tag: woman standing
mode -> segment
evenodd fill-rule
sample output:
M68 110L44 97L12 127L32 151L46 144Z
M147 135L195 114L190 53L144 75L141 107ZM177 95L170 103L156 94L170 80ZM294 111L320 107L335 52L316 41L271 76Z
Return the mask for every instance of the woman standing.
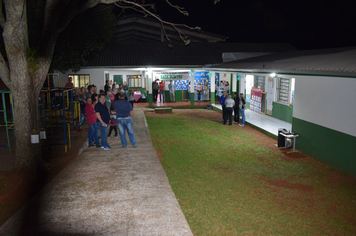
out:
M207 82L205 80L203 88L204 100L209 100L209 87Z
M130 90L128 98L130 103L131 103L133 109L134 105L134 91L132 90Z
M240 116L239 113L240 112L239 105L240 101L239 96L237 92L235 92L234 95L234 101L235 103L233 107L234 109L234 123L239 123Z
M196 86L196 90L198 95L198 100L199 102L201 98L201 94L202 88L200 80Z
M228 81L226 81L225 86L225 90L229 96L230 93L230 86Z
M124 94L127 95L128 91L128 86L126 81L124 81L123 86Z
M239 106L241 112L242 118L241 124L238 125L240 126L244 126L245 120L245 101L243 93L240 93L240 97Z

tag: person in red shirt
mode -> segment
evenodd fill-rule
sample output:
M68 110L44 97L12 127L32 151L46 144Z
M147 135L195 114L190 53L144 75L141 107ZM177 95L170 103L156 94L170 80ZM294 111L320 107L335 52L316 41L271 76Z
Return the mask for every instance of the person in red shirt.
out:
M74 85L72 81L72 77L70 77L69 76L68 81L65 86L66 87L74 87Z
M98 132L97 123L97 117L95 113L94 104L92 104L92 99L90 98L86 98L86 102L85 111L87 119L88 127L89 127L88 136L88 147L90 147L95 146L94 143L95 141L96 145L96 147L100 147Z
M164 103L165 99L165 83L163 79L159 84L160 88L159 87L160 91L160 101Z

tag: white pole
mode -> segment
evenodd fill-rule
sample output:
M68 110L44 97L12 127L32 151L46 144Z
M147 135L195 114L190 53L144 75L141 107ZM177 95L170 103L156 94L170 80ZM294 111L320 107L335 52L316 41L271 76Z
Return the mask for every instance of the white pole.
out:
M235 93L236 92L237 82L237 74L235 73L233 73L232 89L232 92Z

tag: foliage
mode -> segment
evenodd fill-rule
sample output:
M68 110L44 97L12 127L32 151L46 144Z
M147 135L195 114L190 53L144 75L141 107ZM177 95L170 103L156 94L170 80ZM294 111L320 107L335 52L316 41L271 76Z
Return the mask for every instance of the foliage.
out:
M113 34L113 29L115 22L115 17L110 6L97 5L99 6L84 12L77 16L59 36L55 49L51 69L54 70L58 70L64 73L70 69L74 72L80 71L80 66L84 66L91 55L95 55L95 53L100 51L112 38Z
M303 161L286 161L284 156L278 151L269 149L256 141L256 137L244 129L239 129L202 118L196 112L195 115L176 114L157 116L146 115L149 129L154 147L161 153L160 160L179 203L192 230L195 235L253 235L257 234L280 235L354 235L356 231L352 219L356 208L356 204L351 204L356 193L356 189L347 185L331 186L329 182L328 172L324 172L311 163L310 159Z
M36 49L32 48L28 48L26 52L26 56L28 61L29 71L32 75L36 74L37 69L38 71L39 65L38 57Z

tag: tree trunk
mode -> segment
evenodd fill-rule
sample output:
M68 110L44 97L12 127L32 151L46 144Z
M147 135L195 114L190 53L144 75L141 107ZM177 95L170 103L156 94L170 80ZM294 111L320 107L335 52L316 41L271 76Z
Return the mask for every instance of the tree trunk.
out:
M24 72L16 78L23 77L24 86L15 87L12 91L14 99L14 111L15 133L15 137L16 145L15 147L17 168L23 170L34 177L38 174L38 172L42 165L41 146L40 144L31 144L31 135L33 130L39 132L38 111L38 100L39 94L38 89L34 88L32 79L25 77ZM13 75L13 71L11 74Z

